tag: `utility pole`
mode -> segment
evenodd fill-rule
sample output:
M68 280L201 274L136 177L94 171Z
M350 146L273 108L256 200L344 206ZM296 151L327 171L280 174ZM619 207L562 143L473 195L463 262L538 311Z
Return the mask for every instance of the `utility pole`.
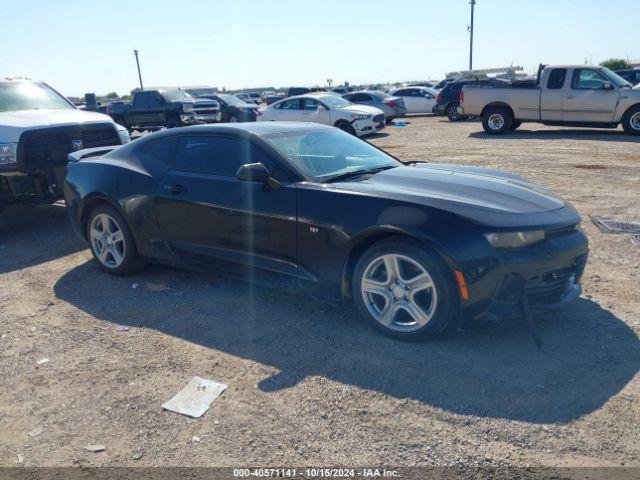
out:
M138 72L140 87L141 90L143 90L143 85L142 80L140 67L138 55L139 53L137 49L135 49L133 50L136 60L137 68Z
M473 46L474 24L474 8L477 0L470 0L471 10L471 20L469 29L470 35L470 41L469 64L469 70L473 70Z

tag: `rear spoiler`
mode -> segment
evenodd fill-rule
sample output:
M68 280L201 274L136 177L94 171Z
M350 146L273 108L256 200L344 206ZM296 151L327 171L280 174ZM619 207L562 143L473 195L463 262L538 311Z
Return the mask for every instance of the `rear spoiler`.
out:
M69 162L77 162L85 158L90 157L101 156L113 150L120 145L115 145L113 146L109 146L92 148L80 150L70 153L67 158Z

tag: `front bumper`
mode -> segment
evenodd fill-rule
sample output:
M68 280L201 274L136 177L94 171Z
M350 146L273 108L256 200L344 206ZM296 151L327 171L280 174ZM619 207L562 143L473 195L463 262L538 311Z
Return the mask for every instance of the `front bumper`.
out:
M380 122L375 122L371 119L366 119L356 120L352 122L352 126L353 126L356 132L357 136L361 136L370 135L375 133L385 128L386 126L386 121L384 116Z
M207 123L216 123L220 122L222 118L222 114L221 113L213 114L197 114L196 112L195 116L195 120L196 122Z
M180 122L185 125L191 125L196 123L195 115L193 114L180 114Z
M499 251L495 249L496 254L488 261L477 264L463 273L467 281L469 300L461 302L464 318L492 321L523 316L522 299L526 296L532 314L560 309L569 304L581 294L580 282L588 255L588 241L582 232L577 229L559 234L553 235L542 242L524 249Z

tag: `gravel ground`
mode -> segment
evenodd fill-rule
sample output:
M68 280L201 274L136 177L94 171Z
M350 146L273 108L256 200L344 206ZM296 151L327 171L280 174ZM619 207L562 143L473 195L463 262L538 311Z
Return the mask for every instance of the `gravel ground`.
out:
M129 278L110 278L92 263L86 247L72 235L63 207L55 205L5 215L0 245L0 466L66 466L137 465L152 466L449 465L640 466L640 345L637 334L640 330L640 249L632 245L628 236L602 234L586 219L584 225L592 246L584 280L584 295L567 310L542 317L541 331L546 345L538 352L521 321L451 334L432 342L413 344L395 342L375 334L352 311L287 292L276 291L217 276L153 266ZM582 215L607 215L640 221L640 142L617 131L579 131L524 124L518 132L497 139L484 135L478 122L450 123L442 118L412 117L407 127L390 127L371 141L402 159L476 165L509 170L545 184L574 203ZM192 419L162 410L161 405L196 375L226 383L230 387L201 419ZM94 454L83 449L87 444L105 444L106 451ZM131 327L128 331L116 331L119 324Z

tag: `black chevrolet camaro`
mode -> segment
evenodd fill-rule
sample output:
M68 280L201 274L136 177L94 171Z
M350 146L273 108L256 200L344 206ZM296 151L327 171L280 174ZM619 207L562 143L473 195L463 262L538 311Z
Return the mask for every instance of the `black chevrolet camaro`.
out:
M198 268L221 268L236 272L251 272L251 279L266 275L326 298L353 300L361 314L385 335L408 340L429 337L458 322L519 316L560 308L577 298L588 250L587 239L579 228L580 217L572 206L543 187L512 174L483 168L422 163L404 164L370 144L334 128L308 123L269 122L188 127L150 134L124 146L85 150L71 154L65 186L66 204L75 229L89 244L96 261L107 272L120 275L133 272L147 261Z

